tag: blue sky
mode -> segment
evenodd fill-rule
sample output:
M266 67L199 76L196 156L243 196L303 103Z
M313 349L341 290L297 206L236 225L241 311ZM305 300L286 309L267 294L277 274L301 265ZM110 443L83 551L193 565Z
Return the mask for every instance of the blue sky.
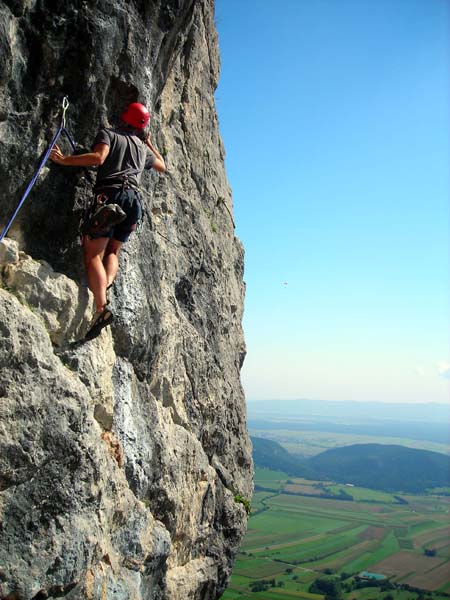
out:
M399 402L448 402L449 389L449 163L450 155L449 32L450 4L445 0L283 0L215 0L222 68L216 98L221 130L227 152L226 167L232 189L237 233L246 248L245 278L247 290L244 324L248 353L241 376L248 399L289 398Z

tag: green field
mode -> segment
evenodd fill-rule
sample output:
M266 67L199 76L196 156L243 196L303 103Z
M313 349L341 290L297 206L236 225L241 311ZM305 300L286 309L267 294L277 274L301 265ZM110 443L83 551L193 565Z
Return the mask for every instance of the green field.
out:
M289 600L294 599L323 600L325 595L310 592L311 583L328 572L339 578L367 571L383 574L398 587L387 592L370 586L352 590L348 581L356 581L350 577L344 584L350 591L343 590L340 597L346 600L382 599L389 593L394 600L417 600L417 592L398 589L399 584L407 584L425 590L428 598L439 600L450 600L443 592L450 592L450 527L449 516L450 498L443 496L404 496L404 503L398 502L394 495L356 487L327 484L327 492L338 495L341 488L354 500L326 498L316 496L295 494L286 474L266 469L255 469L255 485L265 490L255 492L247 533L236 562L230 584L222 598L226 600ZM260 591L252 591L261 581L267 580ZM435 550L433 556L425 556L426 548ZM309 482L297 482L300 489ZM283 493L285 485L291 490L289 494Z
M262 486L265 486L265 483L269 482L271 483L275 482L279 483L284 484L288 478L287 474L281 471L276 471L263 468L255 467L254 474L254 478L255 484L257 483Z
M386 492L359 487L338 485L325 486L327 487L325 489L336 495L338 495L340 491L344 491L347 494L351 495L355 500L362 501L372 502L393 503L397 502L393 494L390 494Z

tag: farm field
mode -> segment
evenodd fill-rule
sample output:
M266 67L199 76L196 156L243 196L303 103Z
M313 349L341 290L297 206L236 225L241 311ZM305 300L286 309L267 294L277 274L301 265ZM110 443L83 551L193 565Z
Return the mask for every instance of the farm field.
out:
M265 489L256 492L252 502L252 514L249 519L248 530L236 562L229 587L221 598L225 600L288 600L293 599L324 600L325 594L310 592L312 582L331 573L343 581L364 571L380 574L398 586L404 584L424 590L428 598L448 600L450 591L450 526L449 519L450 497L435 495L426 496L400 495L401 501L394 495L367 489L326 483L326 491L338 495L341 489L354 498L324 498L314 495L314 491L323 492L323 483L290 477L280 472L257 468L255 472L255 485ZM410 590L392 589L382 591L378 588L366 587L345 591L345 583L341 596L345 600L380 600L388 594L395 600L416 600L418 593Z
M396 503L397 501L394 495L386 492L353 486L352 487L339 485L329 485L331 486L326 486L327 490L337 495L342 491L351 495L352 495L353 499L359 501L377 502L388 503Z

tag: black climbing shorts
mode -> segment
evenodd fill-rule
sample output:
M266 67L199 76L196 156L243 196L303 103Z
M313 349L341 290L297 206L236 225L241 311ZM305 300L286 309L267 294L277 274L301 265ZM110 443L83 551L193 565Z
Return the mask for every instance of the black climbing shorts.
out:
M126 219L119 224L113 227L108 231L92 235L90 239L96 239L103 237L111 238L124 243L128 241L131 233L135 231L138 223L142 218L142 209L141 198L139 192L131 188L105 188L96 190L96 196L102 194L107 197L107 200L102 200L109 204L118 204L127 215Z

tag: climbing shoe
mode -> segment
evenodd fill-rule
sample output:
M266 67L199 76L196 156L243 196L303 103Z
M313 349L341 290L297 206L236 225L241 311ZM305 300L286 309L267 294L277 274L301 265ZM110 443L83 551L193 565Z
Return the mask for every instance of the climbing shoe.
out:
M98 336L103 328L111 324L114 320L114 316L110 308L106 305L102 311L96 313L85 336L85 340L89 341L93 339Z
M118 204L112 204L103 204L97 208L87 217L82 226L81 233L88 235L95 235L97 236L108 232L113 227L125 220L127 215Z

